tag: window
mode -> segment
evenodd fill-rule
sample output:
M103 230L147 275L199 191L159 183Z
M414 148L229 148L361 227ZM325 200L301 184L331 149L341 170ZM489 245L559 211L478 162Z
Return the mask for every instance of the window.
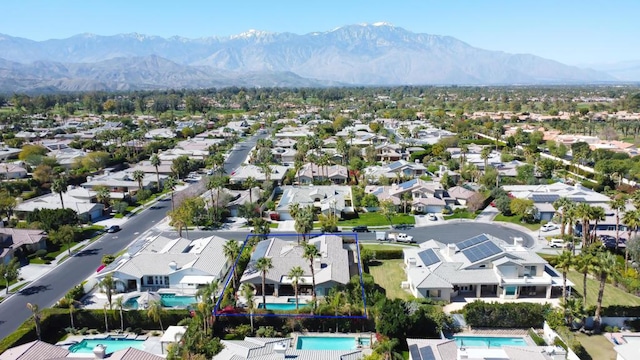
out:
M524 274L532 277L537 275L537 266L533 265L534 266L525 266L525 269Z
M148 276L147 279L147 285L153 285L154 280L153 276Z

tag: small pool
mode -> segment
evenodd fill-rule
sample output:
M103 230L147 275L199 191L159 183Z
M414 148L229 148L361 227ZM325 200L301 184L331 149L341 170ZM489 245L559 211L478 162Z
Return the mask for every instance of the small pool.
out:
M92 353L95 347L100 344L104 345L106 348L106 353L108 354L131 347L141 350L144 350L144 340L121 339L119 338L107 337L100 339L85 339L80 342L69 347L69 351L72 353Z
M198 302L195 296L190 296L171 294L160 294L163 307L176 307L185 308L193 304ZM138 304L137 300L139 296L129 298L123 305L126 309L138 309Z
M529 346L523 337L493 337L471 336L454 336L454 340L455 340L458 347L474 347L495 348L499 348L503 346Z
M370 338L366 337L325 337L303 336L298 336L296 347L296 349L303 350L355 350L361 347L370 347Z

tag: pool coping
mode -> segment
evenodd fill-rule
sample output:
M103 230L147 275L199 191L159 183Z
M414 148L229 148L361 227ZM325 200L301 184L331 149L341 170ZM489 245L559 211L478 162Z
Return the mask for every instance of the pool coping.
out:
M370 339L370 344L367 346L361 346L354 349L349 349L355 351L360 351L373 349L373 346L377 340L375 334L372 332L350 333L334 333L312 332L295 332L290 334L292 338L292 349L296 350L313 351L326 351L324 350L315 350L299 349L297 348L298 340L299 336L306 337L332 337L336 338L345 337L357 338L358 340L361 338L366 338ZM348 349L343 351L349 351Z
M160 337L151 337L147 335L139 335L132 333L123 334L121 333L113 333L109 333L78 335L71 335L66 339L55 344L57 346L59 346L68 350L71 346L79 344L84 340L103 340L108 338L124 340L133 340L142 342L143 347L141 350L153 353L156 355L162 355L158 353L151 352L155 345L155 343L160 343ZM81 357L87 358L86 355L91 353L70 353L71 357ZM79 354L75 356L72 354Z
M467 337L490 338L521 338L525 341L526 345L524 346L537 346L528 334L485 334L474 332L462 332L460 333L451 334L452 338L446 338L446 339L455 341L455 336ZM484 348L480 346L472 346L464 345L465 348ZM509 346L519 346L517 345L506 345Z

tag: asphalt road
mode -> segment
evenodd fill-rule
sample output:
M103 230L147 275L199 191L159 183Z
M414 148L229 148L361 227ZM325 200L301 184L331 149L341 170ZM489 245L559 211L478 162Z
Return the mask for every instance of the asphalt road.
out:
M154 206L135 215L122 226L122 230L113 234L107 234L55 268L17 293L11 296L0 304L0 339L4 338L13 332L27 319L32 315L25 305L28 303L37 304L41 309L52 306L67 293L70 289L83 281L95 272L100 264L103 255L117 253L127 246L143 233L155 226L159 221L163 219L170 208L166 201L160 201ZM225 163L224 167L228 174L239 166L246 158L250 149L254 146L258 138L264 138L268 134L262 134L246 139L242 146L232 151Z

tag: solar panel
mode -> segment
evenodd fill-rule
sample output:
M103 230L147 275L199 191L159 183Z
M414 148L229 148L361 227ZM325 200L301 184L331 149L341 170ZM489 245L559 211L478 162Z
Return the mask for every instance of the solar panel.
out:
M413 180L408 181L400 184L399 186L400 188L405 189L409 188L413 186L417 183L417 179L413 179Z
M419 350L418 346L414 344L409 346L410 358L413 360L421 360L420 350Z
M457 246L459 250L463 250L467 248L488 240L488 237L484 234L480 234L482 235L479 235L463 241L457 244Z
M556 194L533 194L532 196L532 200L536 203L544 203L546 202L551 203L557 200L560 196Z
M490 241L486 242L478 245L463 251L463 253L467 258L470 262L474 263L478 261L500 253L502 250L494 243Z
M434 249L428 249L418 253L418 255L422 261L425 266L429 266L434 264L440 262L440 260L436 254L433 250Z
M262 240L257 244L251 257L253 259L257 259L261 258L265 256L271 242L270 240Z
M421 357L422 360L436 360L433 350L431 346L427 346L429 347L424 347L420 349L420 353Z

